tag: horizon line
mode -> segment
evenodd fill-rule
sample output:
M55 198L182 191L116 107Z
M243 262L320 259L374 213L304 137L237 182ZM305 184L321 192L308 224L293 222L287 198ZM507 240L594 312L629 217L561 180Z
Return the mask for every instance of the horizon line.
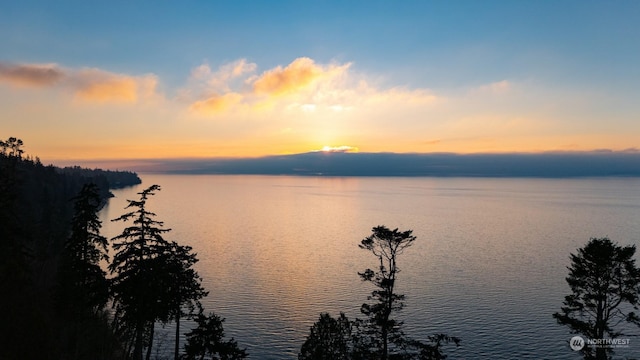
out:
M559 151L508 153L416 153L325 151L256 157L230 158L162 158L70 161L58 162L57 166L80 166L116 170L124 170L145 173L186 174L289 175L344 176L454 176L487 177L558 177L627 176L640 177L640 150L615 151L602 149L593 151Z
M452 152L448 151L430 152L409 152L375 151L328 150L312 150L304 152L272 154L249 156L189 156L167 157L150 157L104 158L99 157L93 158L78 158L74 159L58 158L53 158L46 161L57 167L56 163L91 162L120 162L153 161L208 160L229 160L258 159L274 157L280 157L310 154L382 154L405 155L441 155L464 156L489 156L512 155L548 155L591 154L595 155L600 154L640 154L640 148L633 147L624 149L617 150L605 148L601 149L583 150L554 150L532 151L515 151L493 152Z

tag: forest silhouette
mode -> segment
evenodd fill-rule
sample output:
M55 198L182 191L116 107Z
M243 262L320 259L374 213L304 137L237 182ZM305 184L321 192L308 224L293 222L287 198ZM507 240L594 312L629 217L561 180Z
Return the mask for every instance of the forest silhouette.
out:
M6 311L0 330L0 359L47 359L80 358L110 359L117 355L118 341L109 327L103 312L95 309L102 306L105 299L99 300L97 282L93 299L84 299L71 289L61 291L70 284L61 282L61 278L77 271L79 276L88 276L83 279L89 281L89 274L100 270L94 267L79 269L80 263L68 261L64 253L77 250L70 242L76 229L72 224L75 214L73 199L80 194L86 184L94 184L93 193L87 200L97 210L111 195L108 188L137 184L141 181L135 173L46 166L37 158L25 155L22 140L12 137L0 143L0 282L2 286L0 305ZM76 302L84 302L85 309L73 307ZM86 261L95 256L91 251L86 251ZM88 225L93 226L90 218Z

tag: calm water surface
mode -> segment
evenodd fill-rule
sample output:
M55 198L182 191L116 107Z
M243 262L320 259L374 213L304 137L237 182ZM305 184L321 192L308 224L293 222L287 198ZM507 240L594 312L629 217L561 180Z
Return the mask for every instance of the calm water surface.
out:
M127 199L138 199L136 193L155 183L163 188L150 202L150 207L171 231L167 238L192 246L200 259L197 268L210 295L202 302L206 308L226 318L225 330L256 359L293 359L320 312L345 313L351 318L359 316L359 308L372 289L360 281L357 272L376 265L374 256L357 246L376 224L415 232L416 243L399 258L398 292L406 294L406 307L398 316L405 320L406 332L419 339L442 332L462 338L461 348L447 347L451 359L580 359L567 345L571 334L551 317L569 291L565 281L570 254L593 237L607 236L623 245L640 243L640 179L504 179L450 178L338 178L255 176L163 175L142 175L143 185L115 191L116 196L102 212L105 236L119 235L123 225L107 221L123 214ZM640 338L632 338L630 348L619 355L640 355Z

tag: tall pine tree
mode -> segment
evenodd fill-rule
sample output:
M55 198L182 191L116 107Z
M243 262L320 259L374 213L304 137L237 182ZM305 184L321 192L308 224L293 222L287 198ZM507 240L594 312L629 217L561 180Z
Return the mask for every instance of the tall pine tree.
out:
M169 244L162 236L171 229L163 229L163 222L155 220L156 214L147 209L147 199L161 189L159 185L153 185L138 194L140 200L129 200L126 209L134 209L111 221L133 222L131 226L126 227L121 234L113 238L113 247L116 253L109 267L110 272L115 275L112 280L112 289L117 325L120 331L132 335L133 355L133 360L142 360L144 345L151 347L151 338L145 343L145 335L151 333L155 322L158 317L158 299L162 299L164 290L161 282L157 281L158 275L162 270L160 258Z
M117 324L123 333L130 334L134 360L142 360L143 348L147 348L146 358L150 358L153 341L155 323L176 320L176 358L178 354L179 322L185 314L193 314L193 310L200 307L199 299L207 295L201 285L201 279L192 267L198 261L190 246L181 246L175 242L167 240L162 236L171 230L163 228L164 223L155 219L156 214L148 210L147 202L150 197L160 190L160 185L153 185L139 193L140 200L128 200L127 209L133 209L113 221L133 222L121 234L113 238L113 247L117 251L108 269L113 273L112 288Z
M108 283L106 279L106 273L100 266L101 261L108 260L107 250L108 240L99 233L103 223L99 220L98 213L102 202L98 186L92 182L83 186L80 192L74 199L74 214L71 226L71 234L65 244L62 268L61 280L65 301L65 306L69 312L67 316L81 312L95 314L104 308L108 299Z

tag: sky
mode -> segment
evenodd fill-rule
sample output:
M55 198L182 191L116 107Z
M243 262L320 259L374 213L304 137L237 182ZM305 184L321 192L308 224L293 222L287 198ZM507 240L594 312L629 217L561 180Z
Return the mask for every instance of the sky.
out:
M25 142L25 151L46 161L169 158L250 157L302 153L317 150L412 153L494 153L604 150L638 152L640 144L640 1L126 1L0 1L0 138L17 137Z

